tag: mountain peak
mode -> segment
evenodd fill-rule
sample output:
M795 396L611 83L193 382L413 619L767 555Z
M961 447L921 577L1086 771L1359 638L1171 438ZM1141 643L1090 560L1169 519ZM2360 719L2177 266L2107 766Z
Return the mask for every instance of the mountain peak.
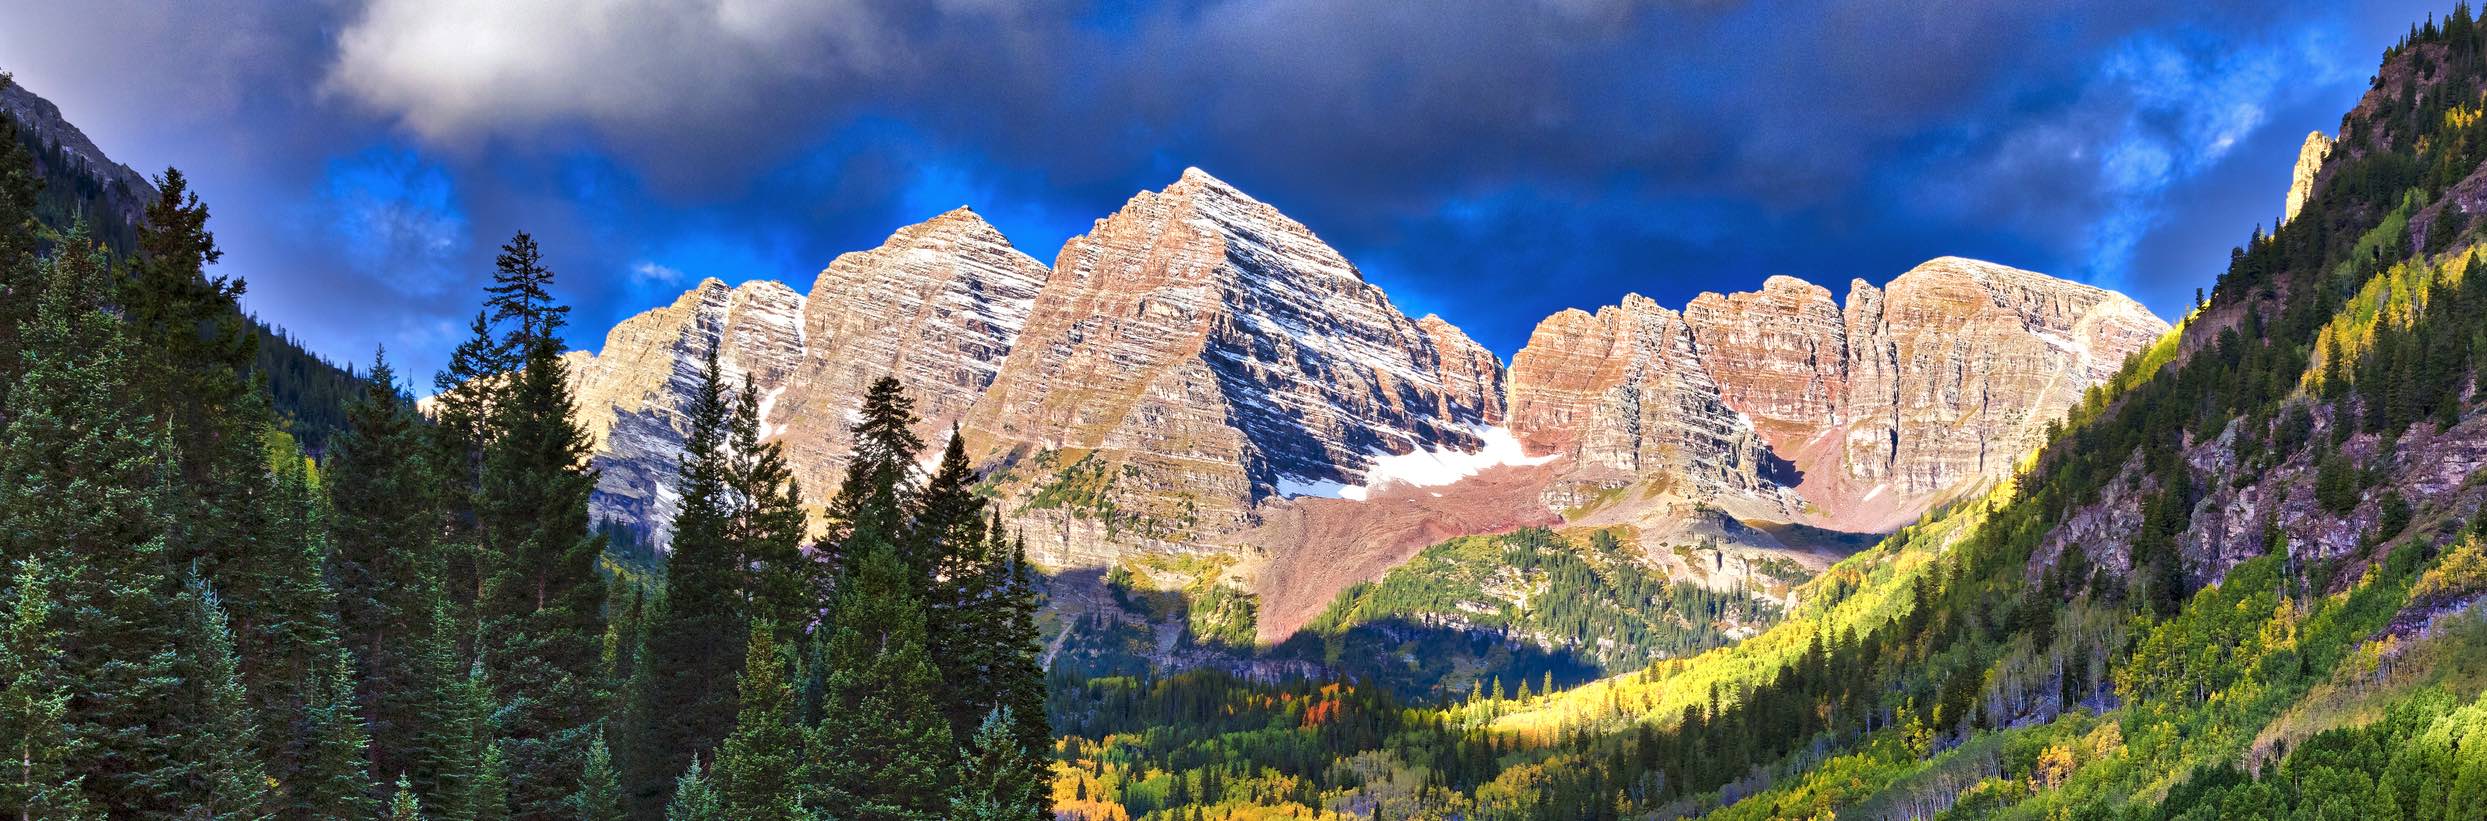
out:
M1175 182L1158 192L1163 195L1173 196L1207 194L1215 198L1230 199L1254 205L1263 205L1260 201L1243 192L1235 186L1196 167L1187 167Z

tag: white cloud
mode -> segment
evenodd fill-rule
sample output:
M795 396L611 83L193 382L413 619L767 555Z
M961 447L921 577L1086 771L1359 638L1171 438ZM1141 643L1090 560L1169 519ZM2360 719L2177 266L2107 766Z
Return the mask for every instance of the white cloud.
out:
M777 82L795 78L823 79L872 66L884 56L867 9L853 2L805 3L744 0L375 0L338 35L338 53L327 87L398 117L404 125L431 140L457 141L575 121L620 128L731 108Z
M551 126L582 122L614 133L679 129L688 123L778 121L817 114L805 108L854 102L880 80L907 69L938 70L940 61L922 53L917 34L952 31L944 24L1017 15L1016 6L976 0L907 3L878 0L373 0L337 36L337 56L325 87L395 118L430 141L463 143L490 136L524 135Z
M685 277L684 273L678 269L651 261L644 260L632 265L631 274L640 281L658 284L671 285L680 283Z

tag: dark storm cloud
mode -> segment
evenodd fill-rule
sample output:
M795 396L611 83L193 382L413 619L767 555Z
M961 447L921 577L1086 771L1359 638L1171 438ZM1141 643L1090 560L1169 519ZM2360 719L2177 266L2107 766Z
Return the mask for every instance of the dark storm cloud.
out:
M1132 194L1200 165L1298 217L1361 264L1407 308L1440 312L1508 356L1544 313L1643 292L1669 303L1791 272L1843 292L1851 276L1879 282L1932 255L1966 254L2134 289L2164 313L2175 310L2249 226L2275 210L2297 139L2335 124L2385 45L2433 3L2018 3L1455 0L1432 3L1241 0L1157 4L1075 0L538 0L371 0L317 4L227 0L186 6L58 3L11 14L42 25L0 29L0 60L134 165L183 164L217 205L229 260L255 281L253 305L344 357L386 341L426 371L455 336L495 244L523 225L548 244L588 346L616 319L665 301L698 276L783 278L800 289L835 253L871 246L891 229L961 203L976 205L1038 259Z

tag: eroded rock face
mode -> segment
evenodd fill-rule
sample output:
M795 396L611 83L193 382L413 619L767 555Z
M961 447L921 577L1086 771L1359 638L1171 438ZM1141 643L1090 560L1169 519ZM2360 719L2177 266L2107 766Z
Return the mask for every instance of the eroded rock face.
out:
M747 378L763 390L773 390L791 375L802 351L800 323L806 300L782 284L761 279L735 288L709 278L667 307L646 312L616 325L599 353L572 352L567 357L580 418L596 448L595 466L603 473L589 506L595 518L640 524L669 522L677 508L672 489L687 424L684 412L701 383L707 355L715 350L724 376L738 384Z
M966 208L899 230L877 249L841 255L816 279L803 320L804 350L782 394L771 406L771 424L808 496L819 500L834 491L851 449L849 429L868 385L894 373L906 388L922 421L916 432L936 448L992 383L1029 317L1030 308L1049 273L1041 263L1014 248L998 230Z
M1979 479L2004 475L2041 440L2046 423L2077 402L2085 390L2112 377L2127 357L2167 332L2168 326L2129 298L2094 287L1990 263L1948 257L1926 262L1895 280L1877 296L1852 300L1850 349L1852 366L1843 469L1851 480L1870 481L1904 497L1925 497ZM1879 317L1852 308L1861 302L1879 307Z
M1497 357L1440 318L1410 319L1304 225L1194 169L1163 191L1146 192L1066 246L1053 270L1014 249L997 230L965 208L901 230L877 249L839 256L804 296L770 282L730 289L712 280L676 303L621 323L598 355L572 354L583 418L600 445L597 514L664 531L687 401L707 351L724 341L726 371L757 386L771 436L782 444L809 500L824 501L845 467L854 412L870 382L894 373L915 401L924 439L937 445L957 423L1002 482L1006 502L1039 559L1056 565L1095 564L1136 548L1193 548L1252 524L1254 506L1301 487L1355 483L1379 454L1476 448L1476 430L1502 420L1502 369Z
M2283 222L2294 219L2310 196L2322 167L2335 143L2333 139L2318 131L2310 133L2301 147L2301 151L2293 169L2291 186L2286 197Z
M1299 485L1355 482L1377 453L1479 445L1471 429L1499 421L1499 373L1494 356L1439 319L1421 323L1402 314L1348 262L1299 223L1195 168L1163 191L1143 193L1065 247L1015 349L966 424L973 437L1006 456L1037 489L1082 471L1104 476L1081 500L1105 514L1130 518L1122 528L1162 542L1224 533L1249 523L1251 506ZM1059 460L1033 461L1042 452Z
M1954 257L1921 264L1882 289L1856 281L1843 308L1823 288L1776 276L1758 293L1700 295L1679 316L1635 295L1595 315L1570 310L1545 320L1513 363L1510 380L1511 426L1534 451L1574 455L1573 482L1609 490L1633 483L1746 515L1856 530L1883 530L1919 515L1928 505L2005 473L2040 440L2047 420L2060 414L2168 327L2136 303L2112 292L2016 269ZM1584 491L1558 484L1549 498L1560 505L1591 501Z
M617 324L599 354L570 354L581 419L598 445L595 465L604 473L591 507L597 518L630 522L663 540L674 511L672 485L686 424L682 411L697 388L707 352L721 344L720 367L736 385L747 377L761 395L761 411L773 438L781 443L808 498L818 500L834 490L850 448L847 429L866 387L881 376L896 374L915 399L927 442L938 442L984 390L1015 338L1047 269L1012 248L992 226L964 208L898 231L878 249L839 256L820 276L808 297L774 281L758 280L733 289L710 279L672 304Z
M1726 404L1743 412L1781 450L1793 449L1827 426L1839 423L1847 392L1847 336L1840 306L1824 288L1788 276L1772 276L1759 292L1724 295L1706 292L1693 300L1682 313L1700 348L1701 359L1718 384Z
M1511 429L1532 452L1564 453L1571 465L1565 479L1549 489L1549 503L1578 508L1596 491L1652 478L1663 490L1688 497L1780 496L1780 489L1769 480L1771 453L1746 416L1728 405L1722 388L1702 362L1693 331L1684 316L1636 294L1593 314L1570 309L1543 321L1511 365L1509 404Z

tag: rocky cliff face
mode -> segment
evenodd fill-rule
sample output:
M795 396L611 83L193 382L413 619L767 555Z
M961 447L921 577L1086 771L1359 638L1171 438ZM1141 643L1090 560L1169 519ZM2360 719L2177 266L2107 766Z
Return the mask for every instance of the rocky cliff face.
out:
M1031 305L1049 273L1043 264L1014 248L998 230L968 209L961 208L895 233L877 249L842 255L817 277L803 317L803 353L768 415L802 485L814 499L833 493L851 448L848 430L867 386L884 375L896 375L916 403L920 436L937 446L989 388L1028 320Z
M1725 391L1702 360L1701 348L1684 316L1636 294L1593 315L1573 308L1543 321L1513 362L1510 378L1510 428L1531 451L1567 455L1570 468L1547 493L1547 502L1560 508L1589 505L1600 490L1623 487L1648 477L1656 490L1700 498L1761 498L1782 496L1771 453L1748 417L1724 401Z
M2168 327L2135 302L2104 290L1989 263L1945 257L1917 267L1880 289L1855 281L1843 308L1824 288L1777 276L1756 293L1701 295L1679 315L1636 295L1595 315L1570 310L1545 320L1514 361L1510 381L1512 427L1534 451L1571 454L1574 466L1547 495L1557 505L1585 506L1627 487L1750 517L1854 530L1887 530L1958 491L2003 474L2042 437L2044 425Z
M1195 168L1163 191L1142 193L1064 248L1011 356L967 421L967 430L1024 478L1027 496L1078 503L1063 506L1152 540L1182 543L1248 526L1254 504L1311 488L1356 483L1378 453L1477 448L1475 428L1499 421L1499 370L1492 355L1441 320L1411 321L1349 263L1301 224ZM1076 560L1101 548L1065 522L1063 539L1031 538L1040 554Z
M57 155L42 151L33 152L39 170L48 174L85 174L93 177L102 188L94 194L96 206L111 211L122 224L134 225L142 219L144 208L158 197L158 191L146 175L107 156L83 131L65 117L58 106L13 81L0 88L0 112L19 125L21 139L31 137L34 144L58 146ZM66 163L66 168L49 167L55 162Z
M602 520L631 522L661 535L664 528L649 525L670 521L677 507L672 488L687 423L684 412L701 382L705 359L714 350L727 377L738 384L746 378L766 390L785 384L800 356L804 298L781 284L761 279L735 288L709 278L667 307L646 312L615 326L598 355L575 351L567 356L581 421L596 445L595 465L603 472L596 492L591 498L591 514Z
M1255 505L1294 494L1357 483L1380 454L1477 449L1479 431L1502 419L1501 365L1494 355L1440 318L1410 319L1307 228L1206 173L1193 170L1162 191L1144 193L1064 248L1053 270L1014 249L990 224L963 208L896 232L880 248L841 256L820 274L808 297L766 281L731 289L711 280L677 302L617 325L600 354L572 354L584 420L600 445L597 514L664 530L685 402L707 352L719 345L729 377L748 376L762 394L766 420L814 502L833 491L850 447L847 426L868 383L896 374L915 400L928 443L961 424L1017 512L1040 559L1062 564L1095 563L1139 547L1193 546L1253 524Z
M2304 142L2292 173L2292 182L2286 198L2283 222L2294 219L2310 196L2323 164L2328 158L2335 141L2321 132L2311 132Z
M875 250L842 255L821 273L809 297L773 281L756 280L734 289L710 279L672 304L617 324L599 354L570 354L582 420L598 444L597 466L604 472L592 508L599 518L630 522L662 538L674 510L670 494L686 422L682 414L710 350L718 350L722 370L736 384L747 378L760 393L763 421L785 448L798 480L814 501L833 491L848 454L848 426L866 385L894 373L906 384L924 421L918 433L937 442L983 392L1020 329L1045 267L1013 249L992 226L964 208L900 230Z

